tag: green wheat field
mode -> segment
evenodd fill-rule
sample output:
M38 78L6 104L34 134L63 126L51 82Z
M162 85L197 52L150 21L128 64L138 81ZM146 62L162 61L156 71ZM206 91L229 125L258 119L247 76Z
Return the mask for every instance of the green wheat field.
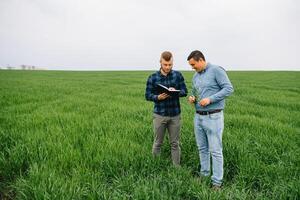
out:
M225 113L225 128L223 136L224 160L224 185L222 191L211 191L209 179L200 181L196 176L200 165L193 130L194 108L187 103L187 98L181 98L182 118L181 140L182 164L180 168L173 167L170 156L170 151L167 135L160 158L152 158L151 149L153 140L152 117L153 102L146 102L144 95L147 77L153 72L148 71L98 72L30 71L1 70L0 75L0 199L60 199L179 199L300 199L300 72L227 72L235 90L234 94L227 99ZM191 88L192 71L183 72L189 92Z

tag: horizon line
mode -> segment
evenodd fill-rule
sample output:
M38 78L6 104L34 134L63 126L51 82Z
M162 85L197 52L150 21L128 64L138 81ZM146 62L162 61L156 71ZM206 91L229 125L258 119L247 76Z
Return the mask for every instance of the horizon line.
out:
M115 71L116 72L121 71L119 72L125 71L123 72L130 71L159 71L156 69L140 69L142 70L136 69L113 69L105 70L107 69L89 70L71 69L4 69L0 68L0 72L1 70L6 71L54 71L79 72L111 72ZM249 70L250 69L244 70L235 69L233 70L227 70L225 71L230 71L235 72L233 71L244 72L300 72L300 68L298 71L297 69L287 70L276 69L272 70L268 70L260 69L262 70L257 69ZM175 71L192 72L194 72L194 70L179 70L175 69Z

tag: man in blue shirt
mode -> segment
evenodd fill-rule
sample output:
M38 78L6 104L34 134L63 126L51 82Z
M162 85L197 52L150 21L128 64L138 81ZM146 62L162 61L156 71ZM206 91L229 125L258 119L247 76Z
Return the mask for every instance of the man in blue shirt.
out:
M212 158L212 181L213 189L220 190L223 178L223 164L222 141L222 135L224 127L224 117L223 112L225 105L225 98L233 93L233 87L225 71L222 67L215 65L206 62L203 53L195 49L187 58L189 63L196 72L193 77L192 84L192 93L189 97L189 102L195 105L196 112L194 120L194 131L199 152L201 168L200 173L201 176L210 176L210 155Z
M187 89L185 84L184 79L181 73L172 69L173 65L173 58L171 52L166 51L161 54L160 63L161 65L160 70L150 75L147 81L145 96L146 100L154 102L154 112L153 116L154 134L155 136L152 151L153 155L156 156L160 154L160 150L162 145L166 129L168 129L169 136L171 147L172 160L174 165L180 165L180 148L179 144L180 134L181 121L180 114L181 113L179 97L187 96ZM171 90L180 90L179 92L173 95L165 93L161 93L158 84L164 85Z

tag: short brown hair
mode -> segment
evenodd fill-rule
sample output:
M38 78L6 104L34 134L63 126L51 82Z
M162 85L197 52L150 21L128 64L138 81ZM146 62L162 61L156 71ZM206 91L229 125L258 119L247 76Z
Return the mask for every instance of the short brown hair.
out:
M173 57L171 52L167 51L164 51L161 55L161 59L164 59L166 61L170 61L172 58Z
M205 60L205 58L202 52L198 50L194 50L196 51L192 51L188 57L187 60L188 61L193 58L195 61L199 61L200 59L201 58L204 62Z

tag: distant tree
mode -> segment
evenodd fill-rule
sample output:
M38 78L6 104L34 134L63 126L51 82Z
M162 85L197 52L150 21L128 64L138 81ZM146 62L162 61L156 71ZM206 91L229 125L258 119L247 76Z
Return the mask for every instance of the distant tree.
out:
M15 67L13 67L8 64L7 67L8 70L11 70Z
M26 65L21 65L22 70L26 70Z

